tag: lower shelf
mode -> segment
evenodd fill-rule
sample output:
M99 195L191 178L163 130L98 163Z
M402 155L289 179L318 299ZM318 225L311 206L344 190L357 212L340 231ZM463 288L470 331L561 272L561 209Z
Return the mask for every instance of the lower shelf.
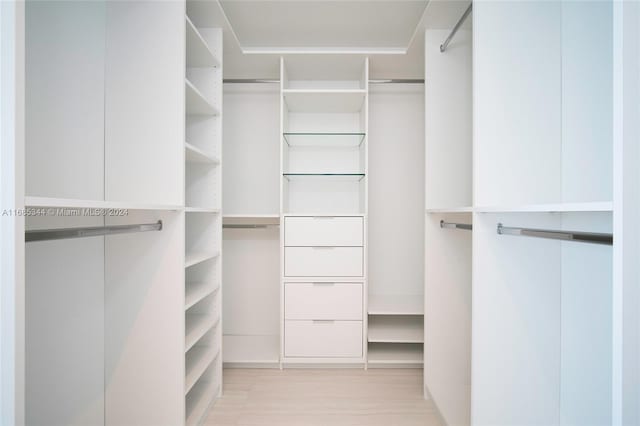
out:
M412 316L408 315L396 316L385 315L385 316L370 315L368 326L368 342L385 343L424 343L424 331L423 327L424 321L423 316L419 315Z
M397 365L412 364L418 364L422 365L424 361L423 348L423 344L413 344L377 343L370 343L368 349L368 363L371 364L388 365L393 364Z
M187 314L185 323L185 352L189 351L208 331L218 324L220 318L207 314Z
M280 345L280 340L278 335L223 335L223 361L226 363L267 364L279 363Z
M200 424L203 419L206 415L210 406L217 396L218 394L219 385L213 381L199 381L186 396L186 426L194 426Z
M219 355L219 351L217 348L210 346L195 346L187 352L185 361L186 366L185 383L185 393L187 394L194 386Z

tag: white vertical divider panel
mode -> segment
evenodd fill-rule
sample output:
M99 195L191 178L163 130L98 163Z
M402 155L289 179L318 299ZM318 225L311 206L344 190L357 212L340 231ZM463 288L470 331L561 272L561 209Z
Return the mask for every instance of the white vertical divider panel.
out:
M0 426L25 426L25 332L24 328L25 302L25 269L24 216L4 217L0 224L0 294ZM25 44L25 2L1 2L0 7L0 57L0 90L2 94L0 106L0 196L0 209L23 209L25 192L24 171L25 160L24 107L25 74L24 66Z
M450 425L470 425L471 363L471 305L472 231L440 228L440 220L456 223L472 224L472 215L468 213L456 213L454 214L427 214L425 228L426 245L425 250L425 333L424 370L425 384L428 394L433 400L446 423Z
M289 116L287 107L284 98L284 89L289 86L288 76L283 57L280 57L280 92L279 99L280 125L279 132L280 154L280 172L279 176L280 182L280 221L279 244L280 248L279 277L279 321L280 325L279 342L280 343L279 364L280 369L283 369L284 347L285 343L284 328L284 284L281 279L284 274L284 213L289 209L288 182L283 176L285 164L288 164L288 151L284 147L284 133L289 124L288 121Z
M611 424L612 378L612 247L608 246L571 242L564 242L561 249L562 276L560 300L561 318L560 330L561 336L560 425L600 425ZM577 230L587 229L592 232L612 232L611 213L607 212L597 213L564 213L562 220L562 228Z
M425 167L426 191L426 209L442 209L472 206L472 200L472 69L472 35L470 30L462 29L456 33L455 38L445 52L440 52L440 46L449 34L451 30L427 30L425 36L425 139L426 163Z
M425 182L427 215L425 230L425 327L425 366L424 370L426 394L432 398L444 420L451 425L470 425L471 359L471 305L472 231L441 228L440 220L468 224L472 223L472 213L444 213L451 210L470 209L472 202L472 31L460 29L444 53L440 51L440 45L450 35L450 30L429 30L425 34ZM442 213L429 213L436 209Z
M104 156L105 164L105 199L109 201L122 201L177 206L182 205L184 183L184 62L178 58L185 58L185 3L176 1L162 2L116 1L107 3L105 126L104 130L105 142Z
M28 1L26 5L26 163L26 195L56 198L68 198L98 200L104 200L104 182L105 68L105 2L66 2ZM123 155L130 155L128 148Z
M474 201L476 206L538 204L562 201L561 112L561 2L515 2L478 0L473 7L473 33L474 165Z
M586 202L611 201L613 188L612 157L612 82L613 74L612 57L613 41L612 20L613 0L601 0L597 1L562 2L562 178L561 182L563 202Z
M184 308L181 302L184 298L184 217L182 212L130 211L127 217L107 218L107 224L148 223L163 220L163 229L159 232L116 235L105 237L105 364L104 368L106 417L104 425L111 426L130 424L151 426L162 425L182 425L184 420Z
M640 424L640 265L637 258L640 248L640 174L640 146L637 142L640 138L640 81L637 76L640 65L640 5L636 2L614 2L614 197L614 226L613 339L613 387L612 391L613 415L611 424L618 426Z

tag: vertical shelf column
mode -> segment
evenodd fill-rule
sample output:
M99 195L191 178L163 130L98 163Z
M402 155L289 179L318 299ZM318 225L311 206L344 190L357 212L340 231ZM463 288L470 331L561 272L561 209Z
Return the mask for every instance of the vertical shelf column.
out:
M185 21L186 60L185 88L185 266L185 422L187 426L201 424L205 419L209 408L222 393L222 299L221 274L222 218L221 213L222 181L222 30L218 28L198 28L187 15Z

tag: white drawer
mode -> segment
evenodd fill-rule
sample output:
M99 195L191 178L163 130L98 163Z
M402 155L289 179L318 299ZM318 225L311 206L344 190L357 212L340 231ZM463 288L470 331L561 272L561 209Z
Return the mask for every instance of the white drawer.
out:
M316 283L285 283L285 319L348 320L362 320L363 307L362 292L362 283L333 283L320 282Z
M363 217L339 217L317 216L315 217L285 217L285 233L284 238L285 246L363 246Z
M296 277L359 277L363 276L363 247L285 247L285 276Z
M330 321L296 320L286 320L285 325L285 357L347 357L354 358L363 356L362 339L362 321Z

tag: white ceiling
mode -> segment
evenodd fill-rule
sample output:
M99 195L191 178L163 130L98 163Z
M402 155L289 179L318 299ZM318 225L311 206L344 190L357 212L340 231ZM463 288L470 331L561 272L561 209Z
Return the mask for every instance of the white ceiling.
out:
M254 78L279 79L279 56L297 56L302 51L330 54L327 58L339 60L341 54L367 55L370 59L370 79L424 79L424 29L451 29L469 5L470 0L307 0L187 0L188 14L196 26L211 27L222 27L224 32L224 78L229 79L241 79ZM471 19L463 26L469 29Z
M356 50L387 48L406 49L422 16L429 0L376 0L372 1L354 0L330 1L304 0L271 1L233 0L221 0L222 8L232 26L239 41L244 50L258 49L273 50L292 48L347 48Z

